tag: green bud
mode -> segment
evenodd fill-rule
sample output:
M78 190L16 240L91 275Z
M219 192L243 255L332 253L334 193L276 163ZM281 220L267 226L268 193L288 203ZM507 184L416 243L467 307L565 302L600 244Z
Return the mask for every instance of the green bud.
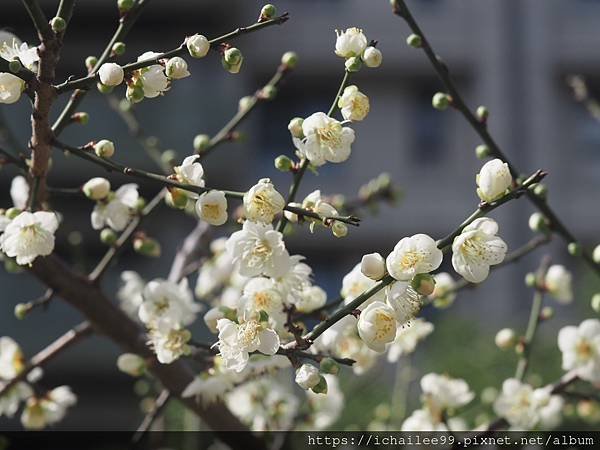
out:
M21 209L14 207L7 209L4 214L9 220L13 220L23 212Z
M139 197L135 207L137 211L141 211L145 208L147 203L145 199L143 197Z
M89 72L93 70L97 63L97 57L93 56L88 56L85 60L85 65L88 71Z
M9 68L10 72L14 73L18 73L22 68L23 67L21 63L18 59L15 59L9 62Z
M540 313L540 319L546 321L544 320L549 320L553 317L555 312L553 307L549 306L544 306L546 307L543 307Z
M113 88L112 86L107 86L99 82L97 84L97 88L100 93L105 94L112 92Z
M422 46L422 39L419 35L415 34L412 34L407 37L406 41L408 45L414 48L421 48Z
M170 188L167 195L167 199L168 203L175 208L179 209L183 209L187 206L188 202L188 197L185 191L178 188Z
M238 107L240 111L245 111L252 107L254 105L255 101L255 100L254 96L245 96L241 98L240 99L238 103Z
M537 284L537 278L535 274L530 272L531 273L527 273L525 277L525 282L526 286L531 287L535 287Z
M318 384L312 388L312 391L317 394L327 394L328 389L327 382L325 378L326 377L321 376Z
M271 19L276 15L277 10L275 6L271 4L267 4L262 7L259 18L259 21L263 21Z
M117 2L119 11L120 13L124 13L129 11L133 8L135 1L133 0L118 0Z
M50 25L52 29L55 33L59 33L65 30L67 25L66 22L62 17L56 16L50 20Z
M322 359L320 363L320 371L323 373L329 374L336 375L340 372L340 367L338 363L334 360L331 358L327 357L323 359Z
M481 122L485 122L489 116L489 112L487 108L484 106L479 106L476 111L476 115L479 121Z
M275 86L269 85L265 85L262 89L260 94L262 98L269 100L273 100L275 97L277 93L277 89Z
M289 69L293 69L297 66L298 60L298 56L295 52L289 51L282 55L281 62L284 65Z
M177 159L177 153L174 151L176 150L168 149L161 154L161 160L165 165L172 166L174 165Z
M534 187L533 190L534 194L539 197L545 199L547 198L548 189L546 185L541 183L537 183Z
M534 212L530 217L528 223L530 229L535 232L545 232L549 231L548 221L544 215L538 212Z
M333 234L336 238L340 238L345 237L348 233L348 229L346 224L342 222L338 221L335 221L331 228Z
M345 67L346 71L351 73L358 72L361 68L363 63L360 57L351 57L345 60Z
M112 246L116 243L117 239L117 235L116 234L113 230L109 228L104 228L100 233L100 239L102 243L108 246Z
M416 274L411 281L411 285L415 291L422 295L427 296L432 294L435 288L435 278L430 274L428 273Z
M278 170L282 172L286 172L290 171L293 166L293 164L292 160L288 157L284 155L281 155L274 159L274 164L277 169Z
M573 242L569 243L567 248L570 255L575 256L580 256L582 252L582 248L580 244L576 242Z
M194 137L193 144L193 148L197 151L195 152L201 153L205 150L210 146L210 142L211 140L209 136L205 134L199 134Z
M133 247L136 252L144 256L153 257L160 257L161 251L161 247L158 241L154 239L145 236L134 239L133 243Z
M485 144L481 144L477 146L475 150L476 156L479 159L483 159L487 158L491 155L491 151L489 147Z
M225 62L230 65L235 65L240 62L243 57L242 53L238 48L232 47L225 51L223 57Z
M113 44L112 49L112 53L119 56L124 54L126 50L126 46L125 43L121 42L117 42Z
M23 320L30 311L31 309L31 304L29 303L19 303L15 306L14 311L14 313L15 317L19 320Z
M446 109L447 109L450 104L450 97L446 94L441 92L437 92L433 97L432 100L432 104L434 108L439 110L442 111Z
M594 294L591 300L591 306L594 311L599 314L600 314L600 293L595 293L597 294Z
M144 92L142 87L140 86L133 86L129 85L127 88L126 93L126 98L129 102L133 104L141 102L144 98Z
M87 125L89 122L89 114L86 112L77 112L71 116L72 121L83 125Z

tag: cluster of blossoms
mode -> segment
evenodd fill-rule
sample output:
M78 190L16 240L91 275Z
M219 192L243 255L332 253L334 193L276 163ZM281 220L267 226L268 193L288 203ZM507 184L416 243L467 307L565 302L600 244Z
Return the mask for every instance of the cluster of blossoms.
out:
M6 31L0 31L0 58L9 62L9 69L16 73L24 67L32 71L36 71L39 58L36 47L30 47L13 34ZM0 72L0 103L5 104L12 104L18 101L22 93L26 87L24 80L13 74L8 72Z
M24 380L18 382L8 389L0 398L0 416L13 417L24 402L24 406L21 415L21 423L26 429L38 430L54 424L62 420L68 409L76 403L77 399L68 386L60 386L40 394L41 388L35 386L42 376L42 371L38 367L28 372ZM19 346L12 338L6 337L0 337L0 390L13 379L22 375L23 371L27 370L24 356Z

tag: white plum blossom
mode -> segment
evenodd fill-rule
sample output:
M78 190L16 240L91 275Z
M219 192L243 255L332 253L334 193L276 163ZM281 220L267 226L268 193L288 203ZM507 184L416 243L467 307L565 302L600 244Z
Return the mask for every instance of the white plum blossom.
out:
M371 253L363 256L361 260L361 270L362 274L369 278L373 280L380 280L386 274L385 259L378 253Z
M397 325L395 318L395 312L388 304L378 301L369 304L361 313L357 325L358 332L360 337L370 349L380 353L385 351L385 345L395 340Z
M269 315L269 319L273 319L277 323L283 325L283 321L285 320L283 298L281 293L269 278L261 277L257 277L249 280L244 287L238 310L242 312L243 320L258 319L261 311L265 312Z
M15 35L6 31L0 31L0 56L8 62L18 59L24 67L34 72L37 72L37 63L39 60L39 56L37 47L29 47L27 43L23 42Z
M188 343L191 338L191 332L184 328L178 323L175 324L168 320L158 320L153 323L149 330L149 345L154 349L158 361L163 364L169 364L176 360L183 355L189 354L191 350Z
M247 219L256 222L260 222L268 224L274 220L275 215L282 212L286 202L282 195L276 190L268 178L263 178L247 192L243 196L244 212Z
M167 280L157 279L149 282L145 287L142 294L143 301L139 309L139 319L144 323L150 326L158 321L165 319L171 322L186 325L191 324L196 318L196 314L202 309L202 305L194 302L192 293L189 288L187 278L183 278L178 284Z
M317 112L305 119L302 124L304 139L294 137L293 141L301 157L306 157L314 166L321 166L326 162L339 163L348 159L351 152L351 146L355 139L354 130L348 127L344 127L340 122L322 112Z
M26 405L21 416L21 423L26 429L39 430L56 423L62 420L66 414L68 408L72 406L77 402L77 398L68 386L59 386L46 393L43 397L30 397L27 401Z
M273 281L284 297L284 301L291 304L295 304L302 301L302 294L303 290L311 285L312 269L309 265L304 262L304 256L300 255L292 255L290 258L290 268L286 273L279 277L273 278Z
M11 419L17 412L22 401L26 400L33 395L33 390L26 382L19 382L0 397L0 417L3 415ZM0 379L0 387L2 387L2 382Z
M198 401L199 399L204 408L224 398L225 394L233 389L234 387L232 380L225 376L220 374L214 374L216 375L196 376L192 382L186 387L182 393L183 398L195 397Z
M276 332L271 329L266 328L265 324L255 320L251 320L238 324L226 318L218 320L217 326L219 333L218 348L226 369L240 372L246 367L249 357L249 353L258 351L266 355L274 355L279 348L280 342L279 337Z
M0 248L8 257L15 258L18 265L27 265L32 263L37 257L50 255L54 249L55 241L54 234L58 227L58 221L55 213L39 211L34 213L26 212L22 212L7 225L2 235L0 235Z
M433 332L434 328L433 324L421 318L416 318L406 325L398 328L395 339L388 348L387 360L392 363L397 362L400 356L409 354L415 351L417 344L426 337Z
M248 220L244 222L242 230L233 233L227 241L226 248L234 263L238 265L240 275L252 277L262 274L271 277L279 277L285 275L290 268L291 262L289 254L285 247L282 234L269 225L253 222Z
M121 275L121 280L122 284L117 293L117 299L119 300L121 309L131 318L138 319L138 312L140 307L144 300L142 295L146 284L137 272L133 271L124 271Z
M20 98L22 93L25 88L25 82L20 78L10 73L4 72L0 72L0 103L7 104L12 104L17 102Z
M364 120L369 112L370 108L369 98L364 93L360 92L356 85L350 85L345 88L338 101L338 106L342 115L345 120L349 120L355 122Z
M405 282L397 281L385 289L386 302L395 312L395 318L399 325L404 325L408 323L413 319L419 311L422 305L422 296L417 292L414 289L409 282Z
M192 35L194 36L187 37L185 42L189 53L193 58L201 58L205 56L208 52L210 48L210 43L206 37L199 34Z
M574 371L575 374L582 379L594 383L600 383L600 320L596 319L586 319L578 327L572 326L565 327L560 330L558 336L558 345L562 353L562 368L567 371Z
M224 285L230 278L234 269L234 264L231 256L224 248L218 250L213 257L205 262L200 268L198 273L198 277L195 289L195 293L198 298L204 298L215 292L219 287ZM220 238L218 241L224 245L227 238Z
M443 256L435 241L429 236L425 234L417 234L410 237L406 237L400 240L386 259L387 270L392 277L400 281L409 281L416 275L422 273L428 273L438 268L442 262Z
M320 381L320 377L319 369L313 365L305 363L300 367L296 370L295 378L295 382L303 389L307 390L311 389L317 385Z
M361 57L366 66L370 68L375 68L379 67L382 63L383 57L381 51L375 47L369 45L364 51Z
M0 380L10 380L12 379L22 372L25 367L25 361L24 356L18 344L11 338L7 336L0 337Z
M205 182L203 178L204 174L204 170L202 164L198 161L199 157L198 155L193 155L185 158L180 166L175 166L174 169L177 181L181 183L204 188ZM193 193L186 191L186 194L194 197L198 196Z
M346 29L345 31L336 30L337 40L336 38L335 51L336 55L344 58L359 57L362 55L368 44L367 38L361 29L354 27Z
M107 226L116 231L121 231L126 227L133 215L138 205L139 196L137 184L125 184L119 188L116 192L109 194L105 200L97 203L92 213L91 217L92 227L97 230L99 230Z
M499 159L494 159L484 164L476 178L476 182L478 187L477 194L482 201L491 202L500 198L504 195L506 191L512 184L512 176L508 167L508 164Z
M25 177L20 175L13 178L10 189L10 194L14 207L22 210L26 208L29 195L29 186Z
M224 192L216 190L211 190L200 195L196 203L195 208L198 215L201 219L212 225L217 226L223 225L228 220L227 206L228 208L227 200Z
M435 285L434 291L429 297L433 299L435 307L448 307L453 303L456 297L456 292L454 291L456 283L450 274L445 272L441 272L434 275Z
M150 98L154 98L169 90L169 80L164 71L164 67L159 64L153 64L134 71L134 79L141 83L145 97ZM161 54L150 51L139 56L137 60L139 62L146 60L155 58Z
M572 275L563 265L551 265L548 269L545 276L544 283L545 288L549 294L555 298L559 303L564 304L571 303L573 299L572 284Z
M463 229L459 236L454 238L452 246L452 263L455 270L468 281L472 283L479 283L485 280L489 273L489 267L500 263L504 260L507 250L507 245L501 238L496 235L498 231L498 224L492 219L485 217L477 219Z
M101 83L106 86L117 86L123 82L124 76L124 72L123 68L119 65L115 63L103 63L98 72Z
M401 431L405 432L410 431L414 432L435 431L448 431L448 429L442 420L432 416L431 412L425 408L414 410L411 415L404 420L401 427Z
M366 291L372 288L377 283L373 279L369 278L362 273L361 267L361 263L359 263L347 274L344 277L342 281L341 295L344 300L345 304L347 304ZM385 292L382 289L368 299L357 308L362 309L364 308L374 301L381 301L385 300Z
M213 307L206 312L203 317L203 320L210 331L215 334L218 333L217 324L219 320L225 318L224 307Z
M457 409L467 404L473 400L474 394L464 380L451 378L445 375L441 375L434 373L429 373L422 377L420 384L423 394L425 403L431 412L442 412L451 409Z
M327 294L320 286L306 286L300 293L300 296L295 298L294 304L298 312L303 313L309 313L325 305L327 300Z
M172 79L181 79L190 76L190 72L188 70L188 66L186 61L182 58L176 56L168 60L165 67L165 71L168 77Z
M501 394L499 395L494 404L494 411L501 417L507 420L510 425L512 430L530 430L534 428L544 421L547 426L551 427L556 426L558 421L560 421L560 413L562 406L562 400L557 396L551 395L549 389L545 388L534 389L529 385L514 378L510 378L504 381Z

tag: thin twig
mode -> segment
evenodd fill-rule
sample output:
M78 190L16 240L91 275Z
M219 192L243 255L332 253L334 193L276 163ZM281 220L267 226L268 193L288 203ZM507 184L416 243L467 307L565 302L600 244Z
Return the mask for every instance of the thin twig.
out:
M159 395L156 399L152 408L147 414L138 428L132 438L132 443L138 443L142 438L146 432L150 430L152 426L155 421L160 415L164 410L168 403L171 398L170 392L165 389Z

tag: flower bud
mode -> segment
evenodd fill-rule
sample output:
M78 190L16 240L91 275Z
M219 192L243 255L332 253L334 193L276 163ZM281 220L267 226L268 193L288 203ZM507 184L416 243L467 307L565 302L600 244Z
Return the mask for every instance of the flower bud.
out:
M196 34L191 36L186 39L186 46L190 55L194 58L201 58L205 56L208 52L210 48L210 43L206 37L202 35Z
M144 92L142 87L140 86L129 85L127 88L126 93L126 99L132 104L138 103L142 101L144 98Z
M153 257L160 257L161 251L161 247L158 241L154 239L144 236L139 236L134 239L133 244L134 251L144 256Z
M52 18L49 23L54 33L59 33L65 30L67 25L66 21L61 17L57 16L53 18Z
M482 201L487 202L492 202L504 196L507 190L512 185L513 179L508 164L497 158L485 163L476 177L477 190L477 194Z
M408 45L414 48L421 48L422 46L422 39L419 35L415 34L412 34L408 36L406 41Z
M86 112L76 112L78 113L74 113L71 117L71 120L76 123L78 123L82 125L87 125L89 122L89 114Z
M281 155L274 159L274 164L277 169L278 170L282 172L289 172L293 166L293 164L292 160L288 157L284 155Z
M93 147L95 152L98 157L105 158L109 158L113 156L115 152L115 148L113 142L105 139L104 139L95 143Z
M540 320L545 320L543 321L549 320L553 317L555 312L554 310L555 309L550 306L547 306L543 307L540 313Z
M298 56L295 52L289 51L282 55L281 62L284 65L289 69L293 69L297 66L298 60Z
M327 394L328 390L327 382L325 378L326 377L321 376L318 384L312 388L312 391L317 394Z
M178 158L176 153L175 150L169 149L164 151L161 155L161 162L168 166L173 166L175 165Z
M479 159L484 159L490 156L491 155L491 151L489 147L485 144L481 144L477 146L475 150L476 156Z
M186 61L182 58L176 56L168 60L166 65L165 72L168 77L172 79L181 79L189 76L188 66Z
M594 311L599 314L600 314L600 293L595 293L597 294L594 294L591 300L591 306Z
M527 273L525 277L525 285L529 287L536 287L537 285L537 278L535 274L530 272L531 273Z
M197 151L195 152L201 153L205 150L210 146L210 142L211 140L209 136L205 134L199 134L194 137L193 144L193 148Z
M332 231L333 235L337 238L341 238L346 236L348 233L348 229L345 223L336 220L332 226Z
M143 211L143 210L146 206L147 202L146 201L143 197L139 197L135 206L135 209L138 211Z
M30 311L31 309L31 303L17 303L19 304L15 305L14 312L15 317L19 320L23 320Z
M347 59L346 58L345 65L346 71L352 73L357 72L361 69L362 65L362 60L358 57L351 57Z
M271 85L266 85L261 89L260 94L261 98L268 100L273 100L275 97L277 93L277 89L275 86Z
M380 50L372 46L368 46L365 50L362 55L362 60L368 68L375 68L379 67L382 63L382 54Z
M533 193L537 196L543 199L547 198L548 189L546 185L541 183L537 183L534 187L533 189Z
M222 58L222 65L229 73L236 74L240 72L241 66L243 62L243 57L235 64L231 64L226 61L225 58Z
M450 104L450 97L446 94L441 92L437 92L433 97L432 100L432 104L434 108L439 110L442 111L446 109L447 109Z
M333 359L329 357L325 357L327 358L322 359L320 363L320 370L321 372L327 374L336 375L340 372L340 367L338 363Z
M22 210L18 208L14 207L7 209L4 214L9 220L13 220L14 219L22 213Z
M10 72L14 73L18 73L22 68L23 67L21 63L18 59L15 59L9 62L9 68Z
M121 66L115 63L105 63L100 67L99 72L99 77L102 84L106 86L116 86L122 83L124 78L124 72Z
M582 251L582 245L576 242L572 242L568 244L567 249L570 255L574 256L578 256L581 255Z
M304 138L303 128L302 127L304 121L305 120L299 117L295 117L290 121L288 125L288 129L293 137L300 139Z
M241 111L245 111L249 109L253 106L255 102L255 98L252 96L245 96L241 98L240 99L238 103L238 110Z
M270 4L267 4L262 7L259 17L259 22L265 21L273 18L276 14L277 9L274 5Z
M295 381L300 387L306 390L316 387L321 381L321 376L318 369L314 365L308 364L304 364L296 370Z
M230 65L235 65L239 63L242 59L243 57L242 53L238 48L232 47L226 50L223 55L223 58L226 63Z
M422 273L414 276L411 281L411 285L416 292L422 295L426 296L430 295L434 292L435 288L435 278L431 274L427 273Z
M84 194L90 199L95 200L101 200L105 198L109 194L111 186L109 181L107 179L99 177L91 179L83 185L83 190Z
M548 222L545 216L538 212L534 212L530 217L528 223L530 229L535 232L548 232Z
M361 262L361 270L362 274L371 279L376 280L380 280L384 276L386 271L385 266L385 259L378 253L371 253L363 256Z
M594 248L592 256L593 260L596 264L600 264L600 245L598 245Z
M112 92L114 87L105 85L100 82L99 81L96 85L98 91L103 94L108 94Z
M109 228L106 228L101 231L100 235L100 239L102 243L109 246L113 246L116 242L118 238L116 234L113 230Z
M183 190L178 188L170 188L168 192L166 197L167 203L177 209L183 209L187 206L188 202L188 197L187 192Z
M146 368L146 364L143 358L135 354L131 353L124 353L119 356L117 360L117 366L120 371L134 377L139 377L145 372Z
M124 54L126 50L126 46L125 43L121 42L115 42L112 47L112 49L111 49L113 54L119 56Z
M125 13L129 11L133 8L135 1L133 0L118 0L117 2L119 11L121 14Z
M476 115L479 121L482 122L486 122L488 117L489 117L489 113L488 109L484 106L479 106L476 111Z
M97 57L93 56L88 56L85 60L85 65L89 73L90 72L94 69L94 68L97 63Z
M489 405L493 404L498 396L498 391L495 387L491 386L488 386L482 390L480 395L481 401L483 404L487 404Z
M214 307L209 310L206 313L203 317L203 319L206 325L211 332L212 333L217 334L218 332L217 324L218 320L225 318L225 313L221 307Z
M499 330L495 337L495 343L497 347L503 350L506 350L514 346L516 342L516 335L513 329L507 328Z

